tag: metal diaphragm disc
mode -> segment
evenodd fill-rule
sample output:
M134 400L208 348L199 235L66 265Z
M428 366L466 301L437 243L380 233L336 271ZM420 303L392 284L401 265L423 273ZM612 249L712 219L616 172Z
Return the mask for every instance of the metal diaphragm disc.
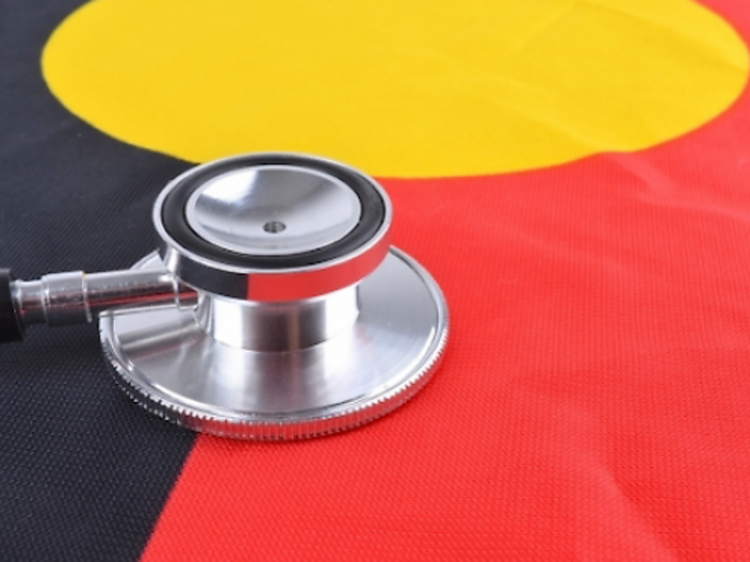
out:
M271 440L307 438L350 429L376 419L403 404L423 387L438 365L448 334L448 311L439 288L427 272L407 255L393 248L381 265L359 285L360 313L353 327L330 339L310 347L292 351L252 351L215 341L198 325L193 311L170 307L106 313L100 320L100 333L104 351L115 372L117 380L134 400L160 416L196 431L231 437ZM162 267L155 253L136 264L135 268Z
M188 224L201 237L212 244L241 254L260 255L283 255L307 252L328 245L341 239L359 223L361 216L361 205L357 196L343 181L320 171L296 168L288 165L270 165L255 168L233 169L208 180L191 195L187 202L185 213Z

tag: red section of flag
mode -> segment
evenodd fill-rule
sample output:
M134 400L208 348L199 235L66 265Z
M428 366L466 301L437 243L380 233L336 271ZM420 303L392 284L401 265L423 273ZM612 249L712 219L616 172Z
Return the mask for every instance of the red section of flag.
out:
M750 550L750 136L750 96L744 95L734 108L697 132L656 149L630 155L603 155L554 169L506 176L428 181L385 180L395 208L394 243L421 261L441 283L451 307L452 334L444 365L422 394L396 413L354 432L312 441L286 444L243 443L201 436L188 460L145 553L144 560L456 560L539 559L648 560L744 558ZM734 1L708 2L750 38L750 10Z

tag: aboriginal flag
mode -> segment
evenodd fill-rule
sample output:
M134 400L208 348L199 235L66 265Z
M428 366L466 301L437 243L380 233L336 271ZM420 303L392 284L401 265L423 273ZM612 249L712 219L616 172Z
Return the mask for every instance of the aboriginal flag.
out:
M31 330L24 342L0 347L0 560L720 560L749 558L750 534L750 99L746 92L750 6L734 0L577 0L395 2L190 0L1 0L0 5L0 264L29 279L54 271L123 269L155 249L149 210L165 183L194 164L235 153L278 150L310 153L344 161L379 179L394 203L394 243L425 265L444 290L450 307L452 332L442 367L423 391L401 410L355 431L303 442L273 443L241 442L195 434L163 421L132 404L110 379L94 326Z

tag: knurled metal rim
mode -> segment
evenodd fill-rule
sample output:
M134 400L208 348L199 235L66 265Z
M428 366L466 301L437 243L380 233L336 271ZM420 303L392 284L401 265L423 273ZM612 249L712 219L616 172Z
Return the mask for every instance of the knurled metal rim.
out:
M365 398L347 403L347 407L329 415L318 415L302 420L297 417L287 420L283 415L270 420L267 414L260 420L244 419L229 412L224 415L217 415L193 408L156 394L146 386L135 381L111 347L105 323L109 321L105 315L100 321L100 334L103 351L117 383L133 401L157 416L181 426L199 432L219 436L253 440L274 441L304 439L328 435L353 429L373 421L391 412L404 404L418 393L429 381L442 362L449 331L448 309L441 291L430 275L414 259L392 247L391 252L409 265L420 278L433 297L439 318L439 323L429 351L423 360L401 384L374 398Z
M221 437L252 440L272 441L300 440L335 434L360 427L388 414L403 405L416 395L429 381L442 362L444 349L448 338L447 328L440 338L433 358L409 380L401 387L397 388L373 402L353 407L345 412L337 415L303 422L298 421L286 423L282 421L275 423L267 422L253 423L242 420L234 421L196 412L175 404L171 404L149 393L144 389L133 384L125 372L119 365L106 346L103 348L117 384L135 403L165 420L194 431Z

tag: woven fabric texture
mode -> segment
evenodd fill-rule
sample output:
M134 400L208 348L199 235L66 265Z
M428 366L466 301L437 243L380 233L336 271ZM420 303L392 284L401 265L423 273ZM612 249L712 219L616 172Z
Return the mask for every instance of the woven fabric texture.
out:
M416 398L389 416L349 433L297 443L250 443L195 435L159 420L130 403L111 380L99 349L95 326L31 331L25 342L0 347L0 560L272 561L277 560L741 560L750 557L750 249L750 95L745 90L723 112L639 151L593 151L582 159L506 173L413 178L379 175L395 206L393 242L428 268L444 290L451 311L451 335L442 368ZM162 186L192 163L116 140L68 111L44 83L39 61L50 35L82 1L5 0L0 8L0 266L11 266L19 278L32 278L51 271L120 269L153 250L149 208ZM750 7L735 0L702 0L700 4L736 31L743 42L750 40ZM611 136L636 137L652 122L612 112ZM698 68L730 55L699 32L685 40L710 57L693 61ZM625 3L595 0L583 3L605 19L634 17ZM689 108L697 97L686 91L670 98L670 105ZM431 145L416 146L422 171L429 168ZM528 144L509 144L492 150L523 153ZM669 47L655 41L654 57L670 57ZM391 155L403 170L409 153ZM395 51L392 65L415 54ZM661 24L647 22L649 42ZM559 28L539 25L539 34L555 34Z

